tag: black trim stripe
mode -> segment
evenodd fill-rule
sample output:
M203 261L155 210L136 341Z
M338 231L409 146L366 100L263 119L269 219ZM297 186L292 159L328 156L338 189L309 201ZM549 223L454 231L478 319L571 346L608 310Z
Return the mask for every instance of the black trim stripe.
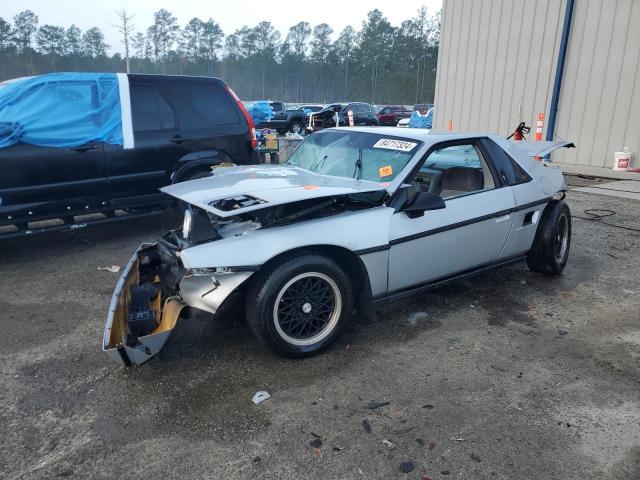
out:
M410 235L392 240L387 244L360 250L353 252L359 255L364 255L381 251L387 250L392 246L408 242L429 236L470 225L484 221L492 218L496 218L547 203L552 200L552 196L544 199L517 206L513 208L504 210L463 221Z
M378 252L387 250L391 249L389 244L385 245L382 245L365 249L354 251L355 254L360 255L364 255Z

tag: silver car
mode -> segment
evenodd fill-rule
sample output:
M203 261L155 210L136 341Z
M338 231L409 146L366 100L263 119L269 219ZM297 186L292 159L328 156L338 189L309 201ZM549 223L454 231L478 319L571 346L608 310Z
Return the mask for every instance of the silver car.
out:
M243 305L249 327L259 340L280 354L293 357L310 356L328 347L338 338L354 314L374 316L373 302L419 292L457 278L524 259L533 271L553 275L561 274L568 258L571 234L571 215L563 200L565 185L561 170L531 157L544 157L556 148L573 146L566 142L510 142L498 136L428 132L420 129L374 128L329 128L306 137L286 164L216 168L209 177L168 186L162 190L187 205L182 228L169 233L155 243L141 245L125 268L113 295L104 332L102 349L124 365L141 364L159 352L187 306L215 314L231 305Z

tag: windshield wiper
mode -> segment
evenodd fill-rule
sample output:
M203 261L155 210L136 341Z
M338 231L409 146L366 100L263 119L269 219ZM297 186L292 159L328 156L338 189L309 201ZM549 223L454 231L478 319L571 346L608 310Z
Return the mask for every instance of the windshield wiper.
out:
M362 172L362 148L358 148L358 156L356 160L354 173L352 177L352 178L356 178L358 180L360 179Z

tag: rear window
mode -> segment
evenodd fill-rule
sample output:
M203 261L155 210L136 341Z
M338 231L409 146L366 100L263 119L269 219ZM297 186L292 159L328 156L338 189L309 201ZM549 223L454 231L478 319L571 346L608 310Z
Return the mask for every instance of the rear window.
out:
M176 124L175 115L172 108L164 97L154 86L133 85L131 88L131 99L133 127L135 132L139 132L176 129Z
M189 82L173 86L172 90L175 97L180 100L179 109L184 114L184 118L181 117L181 123L187 128L196 128L204 126L214 126L236 124L240 122L241 118L231 97L224 89L214 84Z

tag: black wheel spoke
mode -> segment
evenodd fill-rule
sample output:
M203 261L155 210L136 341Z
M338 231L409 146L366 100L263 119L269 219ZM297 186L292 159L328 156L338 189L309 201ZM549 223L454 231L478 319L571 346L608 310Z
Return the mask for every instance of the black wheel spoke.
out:
M323 277L309 275L290 284L281 296L277 307L278 321L280 327L286 335L299 339L307 339L319 334L329 323L334 313L336 306L336 300L334 296L334 288Z

